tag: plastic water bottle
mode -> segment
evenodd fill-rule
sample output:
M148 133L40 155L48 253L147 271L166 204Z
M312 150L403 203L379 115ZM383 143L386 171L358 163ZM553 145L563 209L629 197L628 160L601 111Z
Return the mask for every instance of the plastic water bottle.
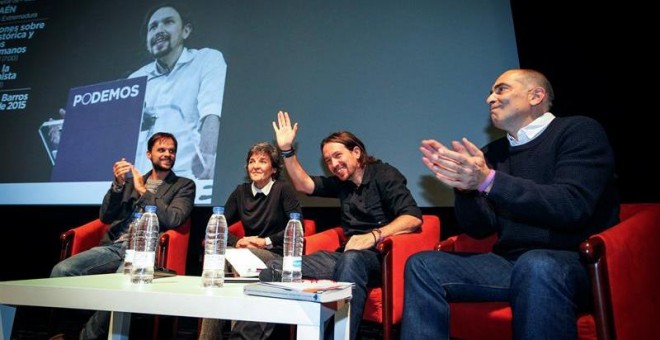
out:
M300 217L300 213L292 212L290 215L290 219L287 224L284 237L284 252L282 274L282 282L300 282L302 279L301 267L302 269L302 258L304 234L303 226Z
M142 213L138 211L134 212L134 213L128 229L128 238L127 247L125 251L125 256L123 266L123 274L130 274L131 269L134 257L135 243L135 237L134 237L137 226L136 226L140 219L142 215Z
M156 214L156 206L148 205L145 210L136 226L134 237L135 249L133 261L130 275L132 283L151 283L154 276L155 256L159 230L159 225L158 218Z
M202 285L205 287L222 287L224 282L225 264L225 253L227 245L227 235L228 229L227 222L224 215L224 207L213 207L213 212L207 224L205 240L205 249L202 276Z

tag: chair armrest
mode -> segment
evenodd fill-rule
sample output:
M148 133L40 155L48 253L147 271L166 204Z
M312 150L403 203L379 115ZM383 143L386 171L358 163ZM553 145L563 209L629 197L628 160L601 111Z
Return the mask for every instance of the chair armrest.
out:
M440 237L440 221L437 216L429 215L424 215L422 226L414 232L410 233L393 235L385 238L375 247L386 260L391 259L392 263L392 267L403 279L403 270L407 258L413 254L423 250L433 250L436 245Z
M60 255L60 261L65 259L71 256L99 245L109 225L104 223L99 219L95 219L83 225L67 230L60 235L61 246Z
M307 236L305 236L304 241L304 247L303 254L309 254L318 251L323 250L330 251L334 251L342 245L345 239L343 228L339 227L334 227L336 228L329 229L322 232Z
M403 309L404 270L407 259L412 255L418 252L428 250L433 250L440 238L440 231L441 225L440 220L437 216L431 215L423 215L422 222L422 226L416 231L411 233L394 235L387 237L377 245L376 249L379 251L382 257L382 268L381 272L382 288L383 295L382 299L383 305L383 310L391 310L395 314L384 316L400 321Z
M156 266L173 270L179 275L185 275L186 264L189 240L191 222L191 218L189 216L183 223L175 228L167 230L160 236L159 240Z
M587 263L592 280L597 331L600 339L612 338L627 339L656 338L660 337L660 328L657 324L657 307L660 300L658 292L660 285L660 271L654 269L660 261L660 204L646 204L644 208L636 211L630 216L616 225L598 234L592 236L580 245L581 256Z

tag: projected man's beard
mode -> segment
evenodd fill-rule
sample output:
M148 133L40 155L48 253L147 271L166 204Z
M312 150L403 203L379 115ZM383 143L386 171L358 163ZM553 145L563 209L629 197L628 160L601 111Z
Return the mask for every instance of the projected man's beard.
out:
M170 39L170 35L166 33L159 33L150 39L150 52L154 58L158 58L163 57L170 53L172 50L172 45Z

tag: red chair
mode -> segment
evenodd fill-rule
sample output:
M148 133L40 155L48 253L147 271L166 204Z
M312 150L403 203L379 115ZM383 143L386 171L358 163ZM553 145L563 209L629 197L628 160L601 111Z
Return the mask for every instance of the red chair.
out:
M594 311L580 314L577 321L579 339L660 339L660 324L657 320L660 309L660 270L655 269L660 260L660 204L622 204L620 211L620 223L607 230L592 236L582 243L580 247L581 256L587 262L592 282L592 289L594 300ZM465 339L512 339L512 315L510 305L505 302L459 302L450 304L450 337ZM441 241L435 249L446 251L482 252L489 251L496 240L495 235L483 240L476 240L462 234Z
M416 232L405 234L394 235L386 238L376 246L382 257L382 267L381 271L382 287L370 288L363 314L363 320L377 323L382 325L382 335L384 340L389 340L393 338L392 327L399 324L402 318L404 287L403 280L405 263L412 254L424 250L433 250L439 239L441 223L439 217L432 215L423 215L422 225ZM342 227L336 227L305 238L304 249L305 255L321 250L336 250L345 240Z
M185 275L186 271L186 264L191 224L191 219L189 216L183 223L175 228L167 230L161 234L157 248L156 255L156 267L173 270L179 275ZM99 245L109 225L104 223L100 219L96 219L81 226L70 229L64 232L60 236L61 245L60 256L60 261L83 251L90 249L95 246ZM157 340L160 326L160 317L156 314L153 320L153 338ZM176 333L178 318L173 317L172 333Z
M174 270L179 275L186 275L186 266L189 242L190 235L191 221L190 216L183 224L173 229L163 232L159 239L156 261L158 267Z
M173 270L179 275L185 275L186 267L186 263L191 223L190 217L181 225L162 233L159 239L156 260L156 266ZM78 253L89 249L100 244L101 240L110 225L103 223L100 219L96 219L81 226L70 229L64 232L60 236L61 245L60 256L60 261Z

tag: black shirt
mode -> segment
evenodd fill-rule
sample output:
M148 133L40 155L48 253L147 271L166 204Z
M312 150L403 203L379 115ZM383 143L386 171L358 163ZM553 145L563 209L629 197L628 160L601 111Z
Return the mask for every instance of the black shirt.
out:
M388 224L397 217L403 215L411 215L422 219L422 214L406 184L407 180L396 168L386 163L379 161L375 163L366 164L361 185L357 186L351 181L341 181L336 177L312 176L315 185L313 193L309 196L332 197L340 198L341 224L347 236L366 233L374 229Z
M264 196L263 194L255 196L252 194L251 183L245 183L238 185L230 195L225 205L225 216L229 225L240 220L243 224L246 236L257 236L263 238L269 237L273 245L271 251L278 254L282 252L284 233L291 212L301 213L301 206L292 187L287 183L277 180L273 184L268 195ZM234 245L239 240L230 236L227 244Z

